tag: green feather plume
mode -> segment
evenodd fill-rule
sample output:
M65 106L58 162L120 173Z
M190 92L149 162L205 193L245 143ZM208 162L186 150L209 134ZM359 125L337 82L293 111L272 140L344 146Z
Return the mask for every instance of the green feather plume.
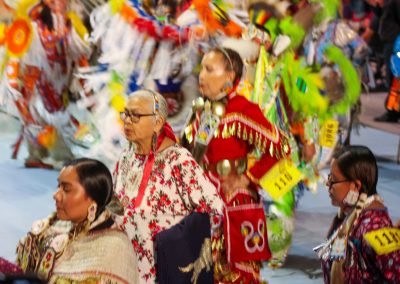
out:
M324 53L327 59L337 65L341 73L343 80L345 88L345 92L343 97L340 101L329 107L328 111L321 119L329 118L336 114L345 114L351 106L356 103L361 93L361 83L358 75L356 70L351 62L338 47L331 45L325 49Z
M294 22L292 17L285 17L279 24L279 28L282 34L284 34L290 37L291 41L290 47L295 48L296 48L302 44L305 34L305 32L303 28L298 24Z
M282 80L291 105L294 111L299 112L305 115L320 115L326 112L329 104L328 99L321 95L320 90L325 88L324 83L318 73L313 72L312 69L305 64L304 57L296 60L293 52L287 52L283 60Z
M340 6L340 1L338 0L312 0L309 2L313 3L320 4L323 6L322 7L315 17L313 21L317 24L323 23L321 22L328 20L336 19L338 15L338 11Z

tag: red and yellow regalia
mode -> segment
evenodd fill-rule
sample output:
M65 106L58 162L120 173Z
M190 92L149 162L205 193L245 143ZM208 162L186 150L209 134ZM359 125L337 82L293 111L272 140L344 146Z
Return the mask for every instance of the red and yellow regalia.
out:
M211 180L216 184L226 205L222 224L215 230L212 247L215 263L214 278L216 283L261 283L260 276L261 261L268 260L271 255L268 245L266 221L265 216L258 192L258 181L279 159L287 155L289 151L289 147L285 138L280 130L266 119L258 106L235 92L231 93L221 100L212 102L208 101L204 102L200 99L194 104L195 108L192 118L185 128L182 144L189 148L196 159L203 167ZM249 161L248 154L257 152L257 160Z

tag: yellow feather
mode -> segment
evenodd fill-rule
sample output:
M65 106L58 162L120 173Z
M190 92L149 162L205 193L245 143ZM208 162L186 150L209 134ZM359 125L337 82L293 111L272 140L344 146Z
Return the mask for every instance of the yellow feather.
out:
M71 21L73 26L77 32L79 36L83 39L85 39L85 37L88 33L88 31L80 18L75 12L69 12L68 15L68 17Z
M29 11L31 8L39 3L39 0L22 0L18 3L16 13L17 17L23 17L28 15Z

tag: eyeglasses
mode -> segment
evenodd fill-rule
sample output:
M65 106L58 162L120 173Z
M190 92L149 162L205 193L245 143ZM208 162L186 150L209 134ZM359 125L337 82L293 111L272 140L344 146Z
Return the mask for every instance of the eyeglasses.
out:
M340 183L347 182L351 181L347 179L346 180L334 181L332 179L332 174L328 174L327 184L329 187L330 188L334 185Z
M152 116L156 115L155 114L155 113L148 114L144 114L130 113L126 111L122 112L120 112L120 117L125 123L129 117L132 123L137 123L139 122L141 117Z

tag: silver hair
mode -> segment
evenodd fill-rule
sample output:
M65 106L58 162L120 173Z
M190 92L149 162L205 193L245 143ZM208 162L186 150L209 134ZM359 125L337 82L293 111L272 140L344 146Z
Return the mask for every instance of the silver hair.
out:
M160 117L165 121L167 120L168 114L168 107L167 102L163 96L159 93L148 89L141 89L130 94L128 98L135 97L142 98L147 100L150 104L150 106L153 110L154 111L152 112L156 114L156 117Z

